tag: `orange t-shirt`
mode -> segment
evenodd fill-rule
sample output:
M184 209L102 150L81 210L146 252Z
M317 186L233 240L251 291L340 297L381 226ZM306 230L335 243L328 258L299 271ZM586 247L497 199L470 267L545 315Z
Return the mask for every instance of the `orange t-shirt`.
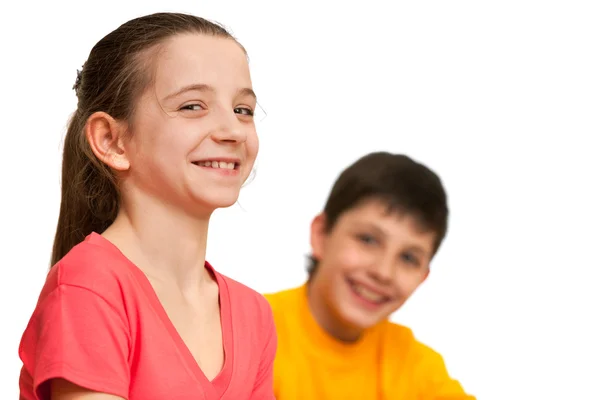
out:
M397 400L475 400L475 398L466 394L460 384L449 376L442 358L439 354L416 340L410 329L386 320L366 331L357 343L348 344L335 340L324 331L313 318L309 308L306 293L306 284L300 287L266 295L273 309L279 344L275 361L274 380L275 397L279 400Z
M205 267L213 272L218 283L225 359L222 371L211 382L207 379L168 317L146 276L135 266L111 243L100 235L93 233L77 246L50 270L34 312L23 335L18 353L23 363L19 381L21 400L49 399L47 382L53 378L62 378L94 391L113 394L129 400L252 399L260 400L274 399L272 375L273 361L276 350L276 336L271 310L263 296L241 284L216 272L207 262Z

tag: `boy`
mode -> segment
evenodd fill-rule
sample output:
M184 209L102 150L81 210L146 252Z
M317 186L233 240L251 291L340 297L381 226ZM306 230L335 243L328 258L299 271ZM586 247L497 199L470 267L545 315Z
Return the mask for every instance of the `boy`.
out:
M473 400L463 390L460 384L449 376L441 356L416 340L410 329L388 321L389 315L398 309L428 276L430 263L446 234L448 211L445 191L438 176L426 167L405 156L379 152L362 157L343 172L334 185L323 212L313 219L311 230L311 252L308 281L300 287L266 295L273 309L279 344L275 364L275 392L277 400L353 400L415 399Z

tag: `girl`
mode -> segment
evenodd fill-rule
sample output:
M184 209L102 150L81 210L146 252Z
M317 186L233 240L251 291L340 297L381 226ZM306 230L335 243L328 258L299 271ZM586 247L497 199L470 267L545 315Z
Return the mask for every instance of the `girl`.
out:
M74 86L79 102L69 126L64 146L61 203L50 271L35 310L24 333L19 351L23 364L20 379L21 399L84 400L135 399L273 399L272 366L276 348L276 336L270 307L261 295L215 271L205 260L208 224L214 209L231 206L237 199L242 185L252 169L259 148L253 117L256 101L251 82L245 50L225 29L204 19L184 14L161 13L130 20L103 38L93 48Z

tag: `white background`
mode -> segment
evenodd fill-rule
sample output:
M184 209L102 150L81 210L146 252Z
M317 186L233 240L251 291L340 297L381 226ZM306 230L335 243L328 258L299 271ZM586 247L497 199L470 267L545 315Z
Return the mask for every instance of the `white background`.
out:
M249 51L255 89L268 116L258 124L261 144L256 177L242 192L239 205L217 212L211 223L208 258L220 271L264 293L300 284L304 281L310 219L323 207L328 191L342 168L373 149L406 153L440 173L449 194L451 214L449 235L434 263L430 278L393 320L412 326L418 338L443 353L450 372L481 400L600 399L600 293L599 131L600 125L600 15L596 1L480 1L351 2L262 1L140 1L96 2L4 2L2 6L0 80L1 130L2 134L0 232L3 276L0 280L2 319L0 350L0 399L17 398L20 363L16 350L46 275L58 211L61 143L69 116L76 106L73 82L91 47L108 32L129 19L155 11L184 11L223 22Z

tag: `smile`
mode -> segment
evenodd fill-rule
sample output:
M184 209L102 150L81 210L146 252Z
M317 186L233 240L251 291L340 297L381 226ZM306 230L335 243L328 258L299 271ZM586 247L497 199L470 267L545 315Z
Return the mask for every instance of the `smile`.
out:
M239 162L217 161L206 160L204 161L197 161L192 163L196 165L202 167L217 169L235 170L239 168Z
M348 284L349 282L350 287L354 293L356 295L362 299L370 303L379 305L384 303L390 300L390 297L377 292L357 282L348 279Z

